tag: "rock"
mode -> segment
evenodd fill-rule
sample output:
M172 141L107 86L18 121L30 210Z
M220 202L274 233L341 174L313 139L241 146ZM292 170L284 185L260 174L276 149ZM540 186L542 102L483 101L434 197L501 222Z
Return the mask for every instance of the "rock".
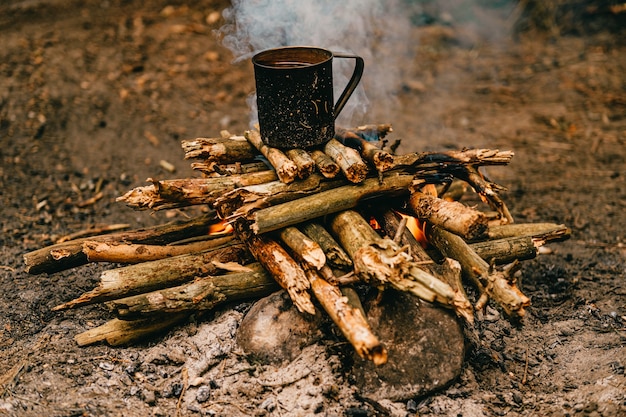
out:
M382 301L377 304L365 305L369 321L375 333L388 349L388 363L378 367L354 354L354 365L351 372L362 394L377 400L405 401L444 387L460 375L464 357L464 338L461 327L452 312L420 301L415 297L392 290L386 290Z
M321 339L322 335L320 328L321 314L310 316L299 313L292 303L285 291L279 291L256 302L243 319L237 333L237 342L247 355L263 363L270 364L275 364L293 360L300 354L303 348L312 344Z
M211 388L207 385L203 385L198 388L198 390L196 394L196 401L200 403L203 403L207 401L210 397L211 392Z

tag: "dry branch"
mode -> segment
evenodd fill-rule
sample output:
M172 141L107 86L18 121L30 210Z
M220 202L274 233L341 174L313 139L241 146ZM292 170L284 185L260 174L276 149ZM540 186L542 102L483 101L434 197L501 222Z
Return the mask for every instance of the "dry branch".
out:
M298 228L292 226L284 228L280 232L281 240L308 265L316 270L320 270L326 263L326 258L323 250L319 245L297 229Z
M298 172L296 164L289 159L281 150L267 146L262 141L260 133L255 130L250 130L245 132L245 136L248 141L263 154L274 168L280 181L284 183L289 183L294 181Z
M439 227L433 227L430 235L431 241L445 256L457 260L461 265L464 276L473 281L484 296L491 298L502 307L508 315L524 316L526 307L530 305L530 300L519 290L511 273L516 271L497 270L493 268L474 251L462 238ZM483 303L479 299L479 306Z
M411 195L409 202L409 207L418 219L429 222L429 224L439 226L454 233L462 236L466 239L475 239L480 237L485 234L488 226L488 218L481 212L471 208L461 203L453 201L447 201L434 196L415 191Z
M259 155L258 150L251 145L243 136L234 136L227 138L198 138L191 140L183 140L181 144L185 154L185 159L202 159L207 163L230 164L251 161Z
M138 187L117 198L117 201L125 202L129 207L140 210L145 209L159 210L177 208L201 204L212 205L216 199L226 192L242 187L270 182L277 179L276 173L270 170L244 174L209 178L193 178L159 181L148 179L153 185Z
M207 239L191 243L179 245L156 245L130 244L119 242L110 242L84 241L82 251L86 254L89 262L98 262L137 263L156 260L186 254L205 251L218 248L233 242L235 236L226 236L221 238Z
M377 365L381 365L387 362L387 352L385 348L373 333L362 311L358 308L353 307L343 295L339 288L329 283L323 279L315 272L311 270L307 270L307 275L309 279L313 293L324 309L354 348L358 355L363 358L370 360Z
M309 153L303 149L290 149L285 151L286 156L294 162L297 168L297 175L300 180L306 178L310 175L315 171L315 162Z
M218 274L221 269L219 265L223 263L236 261L243 262L251 258L241 243L224 248L206 252L184 255L112 269L101 273L99 286L73 300L53 308L53 310L62 310L114 299L173 286L189 281L197 277Z
M454 307L458 315L467 316L466 310L472 306L465 305L458 299L450 286L430 274L419 268L405 248L400 247L391 240L381 238L361 216L354 211L348 210L335 215L330 221L331 229L353 260L355 267L355 273L364 281L376 285L390 285L399 290L412 293L426 301L439 303L446 306Z
M327 230L320 224L316 222L307 222L301 225L303 232L320 246L324 253L329 264L334 267L344 270L350 269L353 266L352 261L348 255Z
M261 161L245 163L220 164L213 162L200 161L191 163L192 169L202 172L210 176L233 175L237 175L250 173L270 170L271 168L265 162Z
M158 317L152 316L134 321L130 321L115 319L109 321L105 324L76 335L74 339L79 346L85 346L105 341L112 346L119 346L126 345L141 341L157 334L185 321L189 315L187 312L180 314L164 314Z
M282 288L286 290L294 304L300 312L305 312L314 315L315 309L311 301L308 291L310 285L305 273L298 263L286 252L284 248L274 240L266 236L258 236L251 233L245 222L241 221L235 222L235 229L241 240L245 242L251 253L257 260L274 278Z
M49 246L24 254L24 260L27 272L31 274L52 273L82 265L88 262L87 256L83 251L83 243L87 241L110 242L125 242L147 244L168 244L189 237L207 234L209 226L217 220L214 212L183 222L178 221L152 227L73 240Z
M158 313L176 313L211 310L222 303L250 298L259 298L270 294L278 289L278 285L260 264L252 264L247 266L248 271L244 272L210 276L199 278L192 282L175 287L167 288L107 302L107 306L120 318L132 320L142 316Z
M500 265L510 263L516 260L520 261L523 260L533 259L537 253L537 246L531 237L525 236L513 237L494 240L490 240L468 244L479 256L489 263L493 263Z
M375 178L370 178L357 185L349 185L332 189L278 205L266 208L253 212L251 217L253 221L252 229L255 233L260 234L297 224L340 211L356 207L363 199L384 195L395 195L408 193L408 189L413 181L412 175L390 173L380 181Z
M365 139L352 131L340 128L336 128L335 134L335 138L345 145L358 150L361 156L366 160L372 164L379 173L387 171L393 167L394 158L392 154L380 148L370 141Z
M334 178L341 170L340 168L330 157L320 150L312 150L311 155L316 165L317 169L324 177L329 178Z
M353 183L359 183L366 179L368 171L367 165L361 158L358 152L353 149L342 144L335 139L331 139L324 147L324 151L340 168L346 178Z
M524 236L531 237L536 242L545 242L565 240L569 238L571 232L566 226L552 223L521 223L517 224L511 224L494 226L490 226L487 233L489 239L499 239Z

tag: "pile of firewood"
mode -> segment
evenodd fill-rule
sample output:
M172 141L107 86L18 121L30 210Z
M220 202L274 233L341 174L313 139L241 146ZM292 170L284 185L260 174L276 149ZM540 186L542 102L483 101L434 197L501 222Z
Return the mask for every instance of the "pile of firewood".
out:
M516 224L498 193L503 188L486 179L479 167L491 165L507 165L513 152L484 149L469 149L439 153L429 152L395 155L398 143L389 144L384 138L391 129L390 125L368 125L353 129L338 128L334 139L316 150L268 148L256 130L247 131L244 137L223 132L221 137L182 141L186 159L196 159L191 167L203 173L202 178L151 181L150 185L133 189L118 199L134 209L163 210L201 204L207 208L204 216L140 230L122 231L69 240L24 255L28 273L50 273L92 262L115 262L129 265L102 272L98 287L53 309L62 310L104 302L117 318L75 337L80 346L104 340L113 345L127 344L184 321L194 312L210 310L226 302L263 297L282 287L302 314L315 314L315 301L325 310L360 356L382 365L388 356L366 319L353 284L368 284L382 290L389 286L450 309L468 323L473 323L475 310L482 310L490 299L510 317L522 317L530 301L516 285L521 260L533 258L543 243L569 237L568 228L555 224ZM479 210L462 201L474 191L489 209ZM474 302L470 301L463 283L473 284Z

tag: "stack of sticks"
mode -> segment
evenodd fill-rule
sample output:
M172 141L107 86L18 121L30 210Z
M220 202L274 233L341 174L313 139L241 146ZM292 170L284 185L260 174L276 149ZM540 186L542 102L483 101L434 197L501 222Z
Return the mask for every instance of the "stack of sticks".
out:
M31 273L51 273L92 262L113 262L127 265L102 272L98 287L53 309L62 310L104 302L117 318L74 337L81 346L106 340L110 345L126 345L182 322L194 313L210 310L229 301L260 298L283 287L301 314L315 314L317 305L328 314L360 356L381 365L387 361L387 352L366 320L356 289L368 284L382 291L389 287L411 293L421 299L451 309L470 326L490 299L510 317L523 317L530 302L517 285L521 261L535 257L540 245L570 237L564 225L546 223L516 224L499 194L503 188L488 180L479 169L484 166L509 164L513 152L483 149L395 155L398 142L389 145L385 137L391 130L391 125L367 125L352 129L337 128L335 138L317 150L293 149L281 150L264 145L256 129L237 137L223 131L220 138L199 138L181 143L187 159L194 159L193 168L203 173L203 177L160 181L149 179L150 185L134 189L118 199L134 209L162 210L197 205L207 208L203 216L150 228L104 234L65 241L24 255L27 270ZM480 211L463 202L467 196L478 195L488 209ZM465 292L465 283L473 285L473 303ZM412 231L407 223L418 224Z

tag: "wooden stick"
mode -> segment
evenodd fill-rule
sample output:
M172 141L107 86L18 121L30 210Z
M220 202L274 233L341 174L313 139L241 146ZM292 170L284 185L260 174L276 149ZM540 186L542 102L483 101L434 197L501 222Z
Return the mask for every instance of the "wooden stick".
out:
M165 314L158 317L152 316L134 321L130 321L115 319L109 321L105 324L76 335L73 339L81 346L86 346L100 342L105 341L112 346L120 346L127 345L144 340L168 329L186 320L190 314L182 313L180 314Z
M335 139L331 139L324 147L324 151L340 168L346 178L353 183L360 183L365 180L368 172L368 168L359 155L359 153L353 149L343 145Z
M270 170L271 169L266 163L261 161L245 163L238 162L230 164L220 164L213 162L199 161L201 162L195 162L191 164L192 169L197 170L206 174L214 176L221 175L237 175Z
M309 153L303 149L290 149L285 151L286 156L296 164L297 170L297 175L299 179L303 179L308 177L310 175L315 171L315 162Z
M82 250L87 256L88 262L105 262L126 263L130 264L156 260L186 254L205 251L218 248L233 242L235 236L227 236L219 238L206 240L180 245L154 245L130 244L119 242L110 242L84 241Z
M365 139L356 133L339 127L335 129L335 138L345 145L358 150L362 157L373 165L379 173L387 171L393 167L394 158L393 155L388 152L381 149L373 143Z
M498 194L498 192L504 190L504 188L488 180L479 172L477 167L472 165L464 167L456 174L458 178L462 179L468 182L481 197L485 201L500 214L501 218L505 220L508 223L513 223L514 220L505 203Z
M387 353L385 349L373 334L362 311L351 306L338 287L331 284L322 278L320 274L328 275L333 281L335 277L332 272L325 264L325 257L322 248L294 227L287 227L280 232L281 238L293 251L297 258L303 262L304 269L314 294L324 309L346 337L361 357L371 360L378 365L384 364L387 359Z
M79 238L86 238L86 237L104 234L110 233L116 231L128 229L131 226L128 224L110 224L112 225L95 226L76 232L60 237L62 238L57 239L55 243L61 243Z
M427 301L432 302L436 301L444 305L453 305L455 295L450 286L417 267L415 263L405 249L398 246L392 240L381 238L361 215L350 209L337 214L331 218L330 225L333 232L353 260L355 267L355 272L363 281L372 283L376 285L390 285L399 290L409 292Z
M167 244L188 237L207 234L209 226L216 221L216 214L212 212L184 222L178 221L152 227L73 240L45 247L25 254L24 259L26 272L32 274L53 273L88 263L87 257L83 250L83 244L86 240L104 242L119 242L124 241L132 243L155 244Z
M185 153L185 159L202 159L209 163L228 164L247 161L251 161L260 154L243 136L233 136L228 138L198 138L191 140L182 140L181 145Z
M429 224L439 226L454 233L462 236L467 239L474 239L482 236L486 233L488 225L488 218L481 212L471 208L461 203L453 201L447 201L418 191L414 191L409 199L408 204L413 213L421 220L427 221Z
M327 262L332 266L344 270L351 269L353 265L352 261L348 255L344 250L326 229L322 225L317 222L307 222L300 225L305 234L319 245L325 254Z
M296 199L315 194L344 185L348 184L348 181L342 178L338 178L333 180L327 180L321 175L314 173L305 179L286 184L279 181L274 181L267 183L252 186L244 187L232 191L217 199L214 205L218 211L221 217L229 220L240 216L249 217L250 213L261 208L284 203Z
M270 294L279 288L268 272L259 264L252 264L247 266L248 271L223 275L208 276L176 287L167 288L107 302L107 306L120 318L132 320L142 316L158 313L174 313L210 310L224 303L250 298L259 298Z
M406 194L413 180L413 175L399 174L393 173L384 177L381 182L375 178L370 178L357 185L350 185L336 188L274 206L255 211L250 215L253 221L252 230L257 234L261 234L314 219L343 210L354 208L364 199L382 195Z
M255 130L250 130L245 132L246 139L266 157L275 170L280 181L284 183L289 183L294 181L297 175L297 165L289 159L281 150L267 146L262 141L260 133Z
M483 259L489 263L494 263L498 265L508 264L516 260L522 260L533 259L537 254L537 246L531 237L525 236L515 237L484 241L469 244L470 247Z
M564 225L549 223L519 223L517 224L511 224L494 226L490 226L487 232L488 239L501 239L505 238L527 236L536 241L544 242L565 240L569 238L571 234L570 230Z
M459 236L438 227L433 227L430 235L431 241L445 256L457 260L461 265L465 277L473 281L477 287L485 297L490 297L501 306L508 315L524 316L526 307L530 306L530 299L523 294L515 284L515 280L511 274L512 270L506 271L499 271L492 268ZM479 300L479 306L484 301Z
M514 153L510 151L503 151L487 149L466 149L461 151L431 152L420 152L394 156L394 166L398 168L401 167L411 167L421 170L447 166L448 167L453 167L471 165L507 165L513 157Z
M295 252L303 260L311 267L319 271L326 263L326 257L323 250L319 245L297 229L296 227L291 226L285 228L280 231L281 240Z
M152 185L136 188L117 198L117 201L122 201L129 207L140 210L146 209L159 210L177 208L193 205L205 204L212 205L216 199L226 192L242 187L270 182L277 179L276 173L271 170L229 176L208 178L193 178L157 181L150 179Z
M409 246L411 255L420 268L449 285L455 293L454 299L452 303L457 314L462 317L470 324L474 322L474 318L472 306L466 293L461 281L461 268L458 262L449 258L440 264L434 262L419 242L415 238L410 230L404 229L401 234L398 244ZM398 213L392 210L386 209L377 218L380 220L384 230L388 233L398 233L401 221Z
M101 273L99 283L97 287L75 299L55 307L53 311L63 310L128 296L136 294L174 286L201 276L218 274L221 270L220 264L233 261L245 262L250 260L250 256L245 249L244 245L240 244L216 250L200 253L185 255L132 265L105 271Z
M318 149L311 151L311 155L316 165L317 169L324 177L329 178L334 178L341 170L339 166L327 155L322 151Z
M363 358L371 361L377 365L384 365L387 361L387 350L372 332L368 322L360 309L350 305L337 286L332 285L320 277L317 273L312 270L307 270L307 275L311 284L311 288L314 294L321 305L354 348L358 355Z
M284 248L274 240L266 236L258 236L251 233L248 226L243 220L240 219L234 222L235 229L240 239L246 243L250 252L270 273L282 288L286 290L297 309L301 312L305 312L314 315L315 309L308 292L310 284L303 270L297 262L286 252Z
M391 124L365 124L367 125L362 125L355 128L344 129L356 134L368 141L373 142L381 140L385 138L387 134L393 131Z

